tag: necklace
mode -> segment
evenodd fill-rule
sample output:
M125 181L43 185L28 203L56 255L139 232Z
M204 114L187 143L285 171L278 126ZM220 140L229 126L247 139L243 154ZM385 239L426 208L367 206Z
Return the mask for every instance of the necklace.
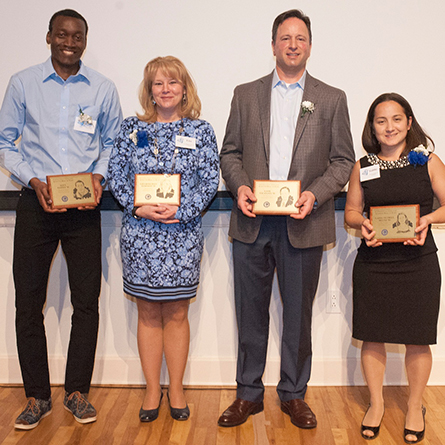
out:
M165 162L159 161L158 156L160 157L160 151L158 143L158 123L156 120L155 130L154 147L154 151L156 162L156 171L159 171L159 167L163 167ZM169 174L173 174L177 155L179 151L177 146L175 146L174 155L173 153L172 162L171 173ZM183 118L181 118L181 122L179 132L180 136L184 131L184 127Z
M407 156L402 157L396 160L388 161L383 160L379 158L376 154L372 153L367 155L367 159L370 164L375 165L379 165L380 169L385 170L401 168L402 168L411 164L410 163Z

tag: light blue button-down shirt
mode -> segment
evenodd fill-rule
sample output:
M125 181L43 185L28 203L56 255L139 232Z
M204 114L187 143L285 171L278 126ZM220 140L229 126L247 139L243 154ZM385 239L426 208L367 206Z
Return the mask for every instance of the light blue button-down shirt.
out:
M298 82L288 85L279 78L275 69L274 71L272 85L271 100L270 143L269 178L272 180L287 180L290 168L292 156L294 138L297 120L299 115L306 77L306 70Z
M96 173L106 177L109 156L122 119L122 114L117 90L110 80L81 63L78 73L65 81L55 72L50 57L46 62L29 68L12 76L6 91L0 114L0 165L10 171L15 180L28 187L33 176L46 183L46 176L86 172ZM74 129L75 121L81 111L97 122L93 134ZM21 136L18 144L13 143Z

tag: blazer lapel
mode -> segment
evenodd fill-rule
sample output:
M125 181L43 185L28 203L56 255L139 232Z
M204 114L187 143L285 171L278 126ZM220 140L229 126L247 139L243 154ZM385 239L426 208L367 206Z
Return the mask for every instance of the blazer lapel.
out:
M307 72L306 77L305 86L302 99L302 103L305 101L309 101L315 104L316 93L316 89L318 82L311 76ZM304 116L302 116L301 106L300 108L297 120L297 124L295 132L293 147L293 156L295 153L301 136L309 118L310 113L306 112Z
M267 167L269 167L270 148L270 119L271 97L272 82L273 76L273 72L270 75L260 79L258 91L258 99L261 130L262 132L264 146L266 159L267 163Z

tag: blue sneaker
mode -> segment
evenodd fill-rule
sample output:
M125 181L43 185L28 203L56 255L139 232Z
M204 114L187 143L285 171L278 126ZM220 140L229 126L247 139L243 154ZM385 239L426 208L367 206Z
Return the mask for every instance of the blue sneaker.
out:
M86 393L81 393L78 391L69 394L65 391L65 396L63 404L66 410L70 411L73 415L76 421L83 424L94 422L97 418L97 414L95 409L89 401L88 401Z
M28 399L27 404L25 408L22 412L17 418L14 425L15 429L28 430L37 427L40 422L40 420L47 416L51 413L52 407L52 403L51 398L48 400L36 399L32 397Z

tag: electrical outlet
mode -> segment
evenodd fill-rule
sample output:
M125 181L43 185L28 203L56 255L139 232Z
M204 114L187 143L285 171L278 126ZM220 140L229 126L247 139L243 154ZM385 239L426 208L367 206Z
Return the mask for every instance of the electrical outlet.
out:
M340 298L339 300L340 293L338 289L332 289L327 291L327 308L326 312L329 313L341 313L340 304Z

